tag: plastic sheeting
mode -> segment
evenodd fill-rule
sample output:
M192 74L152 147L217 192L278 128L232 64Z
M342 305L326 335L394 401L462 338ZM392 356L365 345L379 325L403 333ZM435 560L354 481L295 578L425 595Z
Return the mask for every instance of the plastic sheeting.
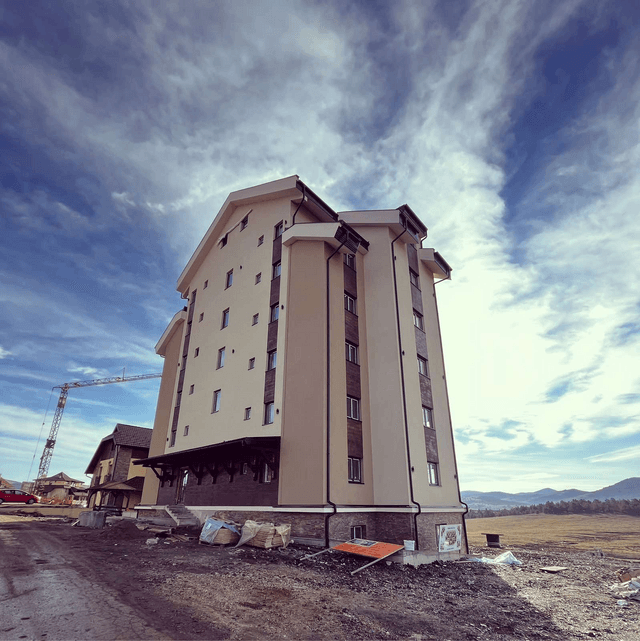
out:
M494 558L483 557L479 558L471 558L467 560L490 564L521 565L523 563L515 557L510 551L507 551Z

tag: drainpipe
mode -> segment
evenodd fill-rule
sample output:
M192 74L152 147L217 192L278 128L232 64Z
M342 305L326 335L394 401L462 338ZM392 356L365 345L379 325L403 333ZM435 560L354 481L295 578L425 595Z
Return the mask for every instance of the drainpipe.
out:
M391 243L394 289L398 338L402 394L407 458L409 478L410 500L419 509L414 515L414 539L416 543L416 550L419 550L418 517L422 512L420 504L415 500L412 476L413 472L411 461L406 395L403 359L404 353L402 347L401 330L397 285L396 262L396 257L394 251L394 244L406 231L406 227Z
M329 538L329 518L337 513L337 505L330 498L330 431L331 421L330 364L330 292L329 267L331 258L339 251L346 242L348 235L326 260L326 329L327 351L327 369L326 410L327 412L326 423L326 501L333 507L333 512L325 516L325 548L330 547Z
M453 457L456 470L456 477L459 500L460 503L465 506L465 511L462 516L462 522L465 538L466 554L469 555L469 548L465 516L469 511L468 505L462 501L459 482L457 461L455 447L455 442L453 438L451 411L449 401L448 388L444 358L443 347L440 326L438 306L435 285L444 280L450 280L450 275L447 277L433 283L433 295L435 304L439 338L441 352L443 365L443 378L445 386L445 391L447 399L447 406L451 432Z
M306 188L305 184L301 182L302 186L302 199L293 215L292 219L292 223L291 226L295 226L295 219L297 214L300 209L306 198L305 192Z

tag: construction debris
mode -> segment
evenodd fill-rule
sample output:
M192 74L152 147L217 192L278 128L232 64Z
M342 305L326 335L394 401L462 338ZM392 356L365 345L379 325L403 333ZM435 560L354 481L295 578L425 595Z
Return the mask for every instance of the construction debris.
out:
M545 572L552 573L558 573L566 570L570 568L563 566L546 566L548 567L544 567L540 568L540 570Z
M253 547L268 549L273 548L286 548L291 541L291 524L277 526L271 523L259 523L251 520L247 520L242 527L242 532L236 547L246 544Z
M205 544L226 545L236 543L240 540L240 526L237 524L209 517L203 526L199 538L199 542Z

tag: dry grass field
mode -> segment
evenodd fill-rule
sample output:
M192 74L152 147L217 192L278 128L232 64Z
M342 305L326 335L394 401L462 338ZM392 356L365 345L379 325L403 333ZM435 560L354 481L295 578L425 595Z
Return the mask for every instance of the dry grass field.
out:
M623 515L595 515L591 516L538 514L534 515L511 516L473 519L466 520L470 546L482 547L486 545L486 539L482 533L500 533L502 546L561 548L565 550L573 549L586 551L599 549L608 556L629 559L640 560L640 518Z

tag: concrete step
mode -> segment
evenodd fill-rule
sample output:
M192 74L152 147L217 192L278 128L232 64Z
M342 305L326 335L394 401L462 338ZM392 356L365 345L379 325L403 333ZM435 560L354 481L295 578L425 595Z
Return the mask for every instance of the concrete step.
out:
M200 525L198 519L183 505L173 505L171 506L166 506L165 510L175 522L177 526L196 526Z

